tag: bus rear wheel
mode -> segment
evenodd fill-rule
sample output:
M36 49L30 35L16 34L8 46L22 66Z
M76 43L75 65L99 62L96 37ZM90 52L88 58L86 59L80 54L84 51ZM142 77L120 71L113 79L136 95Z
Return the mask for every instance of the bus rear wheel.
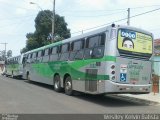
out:
M27 80L30 80L29 73L30 72L27 72L26 77Z
M60 76L58 75L57 74L54 78L54 90L57 92L61 92L62 87L61 89L61 87Z
M14 78L14 75L12 70L12 74L11 77Z
M70 76L68 76L65 80L65 87L64 85L65 89L65 94L70 95L70 96L73 95L72 84L72 80Z

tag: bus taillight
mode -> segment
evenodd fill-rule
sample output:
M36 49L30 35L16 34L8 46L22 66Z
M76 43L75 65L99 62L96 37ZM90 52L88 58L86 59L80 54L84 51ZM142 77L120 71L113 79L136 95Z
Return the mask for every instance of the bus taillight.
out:
M111 69L114 69L115 67L115 65L113 65L112 64Z
M112 71L111 74L115 74L115 71Z

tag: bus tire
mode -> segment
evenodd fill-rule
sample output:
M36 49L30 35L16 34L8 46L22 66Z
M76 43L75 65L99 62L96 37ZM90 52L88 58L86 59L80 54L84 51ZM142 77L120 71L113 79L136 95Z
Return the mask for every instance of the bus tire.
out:
M29 73L30 72L27 72L26 77L27 80L30 80Z
M67 76L66 80L65 78L65 85L64 86L65 90L65 94L70 95L70 96L73 95L72 82L72 80L70 76Z
M14 78L14 75L12 73L11 77Z
M11 77L14 78L14 75L12 70L12 74Z
M62 89L61 86L60 76L59 75L55 75L54 80L54 90L57 92L61 92Z

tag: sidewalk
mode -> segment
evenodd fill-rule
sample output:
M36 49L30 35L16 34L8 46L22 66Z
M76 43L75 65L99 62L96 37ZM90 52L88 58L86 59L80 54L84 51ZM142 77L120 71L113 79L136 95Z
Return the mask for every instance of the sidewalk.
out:
M160 103L160 93L155 93L155 96L153 92L149 94L141 94L137 95L127 94L122 94L130 97L132 97L142 99L150 101L152 101Z
M136 94L138 95L134 94L136 95L132 94L121 94L117 96L122 97L126 97L138 99L152 102L156 102L156 103L160 104L160 93L155 93L155 96L153 92L152 92L148 94Z
M153 92L152 93L146 94L110 94L106 95L106 96L117 99L121 99L122 100L135 102L147 104L152 105L160 105L160 93L156 93L155 96Z

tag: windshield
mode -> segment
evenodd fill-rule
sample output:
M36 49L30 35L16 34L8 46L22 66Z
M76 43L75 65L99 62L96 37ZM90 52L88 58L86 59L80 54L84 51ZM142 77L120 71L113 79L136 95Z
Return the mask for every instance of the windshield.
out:
M147 35L147 34L131 30L127 29L119 29L118 32L118 49L125 52L139 53L144 54L152 54L152 40L153 40L151 35Z

